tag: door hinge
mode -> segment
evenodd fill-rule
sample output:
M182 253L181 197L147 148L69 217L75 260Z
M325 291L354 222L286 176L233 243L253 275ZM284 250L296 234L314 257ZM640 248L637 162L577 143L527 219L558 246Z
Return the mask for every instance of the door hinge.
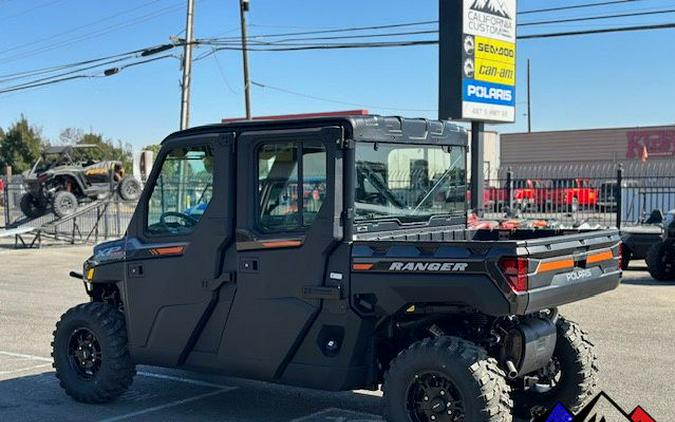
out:
M341 222L344 226L344 222L353 220L354 216L354 208L349 207L343 210L341 214Z
M233 282L236 280L236 273L223 273L222 275L214 279L202 280L202 288L206 290L216 290L221 287L224 283Z
M341 149L353 149L354 147L354 141L351 139L340 139L342 140L338 140L338 144Z

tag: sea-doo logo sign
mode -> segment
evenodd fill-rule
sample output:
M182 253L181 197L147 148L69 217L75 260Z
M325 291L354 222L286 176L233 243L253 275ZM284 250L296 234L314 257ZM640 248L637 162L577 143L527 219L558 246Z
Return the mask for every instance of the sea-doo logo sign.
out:
M510 42L515 42L515 1L511 0L464 0L466 13L464 21L464 32L470 34L498 39Z
M403 272L465 272L468 267L469 263L451 263L429 262L392 262L388 270L388 271Z

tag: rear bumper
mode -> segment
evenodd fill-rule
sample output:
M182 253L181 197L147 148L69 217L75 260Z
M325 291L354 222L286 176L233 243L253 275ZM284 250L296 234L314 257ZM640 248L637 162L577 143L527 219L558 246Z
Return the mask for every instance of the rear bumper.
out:
M575 283L555 284L531 290L528 294L527 304L523 313L526 314L549 308L555 307L569 303L589 298L598 294L616 289L619 285L621 280L621 271L617 269L610 272L606 272L596 278L583 280Z

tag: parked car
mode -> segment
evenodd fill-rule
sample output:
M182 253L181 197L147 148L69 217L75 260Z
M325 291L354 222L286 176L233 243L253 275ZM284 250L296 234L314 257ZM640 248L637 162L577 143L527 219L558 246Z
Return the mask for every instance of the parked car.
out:
M620 192L618 190L618 185L616 181L609 181L601 184L599 189L597 206L600 211L605 212L617 212L617 202L616 200ZM622 182L622 188L635 188L639 185L637 181L627 180Z
M27 192L21 197L20 205L22 212L29 218L38 217L51 207L56 216L61 217L74 213L81 201L99 199L116 191L123 200L136 200L140 194L142 187L139 181L130 175L126 175L122 163L114 160L97 160L94 151L99 146L80 144L81 145L55 146L46 148L40 158L24 176L24 184Z
M553 180L552 185L546 189L545 198L546 208L553 210L565 210L571 212L575 212L581 209L593 209L597 206L599 195L598 189L591 186L589 180L585 179L577 178L575 179L561 179Z

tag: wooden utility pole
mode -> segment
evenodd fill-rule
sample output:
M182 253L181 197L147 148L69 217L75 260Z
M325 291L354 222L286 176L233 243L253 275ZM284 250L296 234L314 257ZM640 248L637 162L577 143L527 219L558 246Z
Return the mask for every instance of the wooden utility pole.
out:
M247 14L249 10L249 0L240 0L241 37L242 49L244 85L246 119L249 120L252 118L251 109L250 86L250 82L248 58L247 21Z
M189 127L190 101L191 79L192 58L192 54L194 38L194 31L193 27L194 21L194 0L187 0L187 6L186 29L186 36L183 57L182 70L183 70L181 86L181 104L180 127L181 131Z

